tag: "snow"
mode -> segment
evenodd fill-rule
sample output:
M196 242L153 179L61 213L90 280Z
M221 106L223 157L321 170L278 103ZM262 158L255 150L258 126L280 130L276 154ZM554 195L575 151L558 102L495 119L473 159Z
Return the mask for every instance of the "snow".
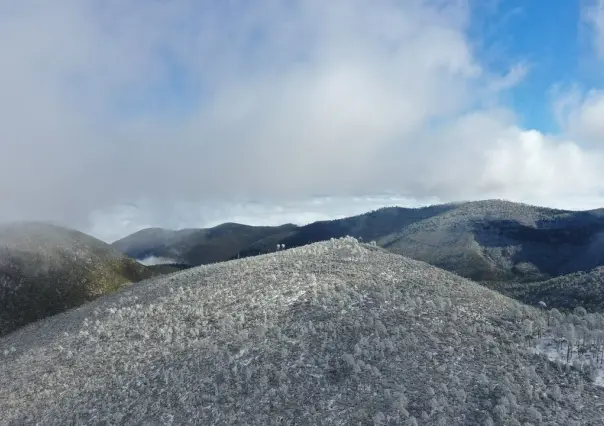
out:
M529 349L529 352L543 355L550 361L565 365L578 366L583 369L591 365L591 363L596 361L593 357L591 352L586 352L580 355L574 347L569 361L567 363L566 354L566 345L564 342L560 351L556 349L556 343L550 335L537 340L537 344ZM595 375L593 382L596 386L604 387L604 366L600 364L596 367Z

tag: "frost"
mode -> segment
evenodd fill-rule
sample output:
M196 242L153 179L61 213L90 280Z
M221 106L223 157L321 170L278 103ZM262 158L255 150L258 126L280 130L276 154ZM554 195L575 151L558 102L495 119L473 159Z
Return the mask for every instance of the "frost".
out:
M563 371L554 363L531 352L541 330L537 316L545 313L523 309L518 303L471 282L428 265L361 244L351 237L255 257L199 267L142 282L115 295L104 297L62 315L41 321L0 339L0 349L5 355L0 366L0 401L5 402L1 423L50 425L81 424L244 424L256 425L285 424L441 424L454 425L487 424L489 420L513 424L539 420L544 424L571 424L573 416L596 424L604 413L594 397L604 398L604 390L590 384L581 371ZM522 314L511 319L510 311ZM581 320L592 321L589 314Z

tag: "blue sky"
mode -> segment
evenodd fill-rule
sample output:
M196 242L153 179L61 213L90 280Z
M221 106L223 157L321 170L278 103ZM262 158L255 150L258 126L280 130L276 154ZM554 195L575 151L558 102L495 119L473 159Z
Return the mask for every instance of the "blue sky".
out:
M551 107L553 92L556 87L567 88L578 84L588 88L602 84L601 62L593 59L590 31L583 16L586 2L536 0L532 1L510 0L490 2L475 2L468 31L469 41L483 61L495 70L504 73L515 63L520 63L528 67L528 72L522 81L503 95L503 102L508 103L518 115L521 125L548 133L562 132ZM158 53L162 58L165 76L150 89L116 103L114 113L126 120L136 116L158 113L178 119L194 111L212 91L212 86L207 86L168 52ZM251 31L246 45L246 54L252 56L254 47L262 43L262 27ZM187 25L196 25L194 20Z
M89 230L108 239L144 226L188 227L237 218L265 223L266 217L291 221L298 210L300 219L338 215L384 204L499 198L570 208L604 207L604 73L604 0L561 1L479 0L336 0L209 1L183 0L166 2L58 0L54 2L0 0L0 134L4 163L0 170L0 197L5 201L0 220L29 219L52 220Z
M523 81L511 90L507 97L513 108L519 116L523 126L537 129L548 133L561 131L550 107L552 99L552 89L558 85L563 87L575 84L584 84L591 87L602 82L601 64L593 61L592 48L589 36L589 29L584 21L582 3L577 1L511 0L499 2L495 10L477 11L473 27L470 31L482 56L496 67L506 67L515 62L523 62L529 67L529 71Z
M531 1L509 0L505 1L487 2L481 7L480 2L475 2L468 32L469 40L482 60L494 69L504 73L515 63L525 64L530 70L522 81L505 95L506 99L520 116L523 125L549 132L556 132L560 129L550 108L552 89L559 85L565 86L580 84L591 87L602 83L601 62L593 60L588 28L582 15L585 3L568 1L551 1L537 0ZM119 104L124 110L118 110L128 118L132 114L137 115L159 112L165 114L185 115L195 109L204 99L203 82L195 79L191 72L169 53L161 53L165 76L150 90ZM255 28L250 34L246 46L246 53L251 56L255 46L262 43L262 28ZM212 87L206 87L208 97Z

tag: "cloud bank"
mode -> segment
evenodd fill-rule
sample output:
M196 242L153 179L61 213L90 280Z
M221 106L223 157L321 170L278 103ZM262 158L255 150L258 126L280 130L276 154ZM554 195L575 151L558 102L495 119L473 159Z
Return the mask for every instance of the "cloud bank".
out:
M154 210L152 222L174 227L183 220L170 220L161 210L178 205L226 205L252 199L268 205L290 205L321 195L349 198L389 192L411 199L453 200L498 197L522 200L547 200L578 197L599 198L604 190L602 155L604 96L600 90L562 90L552 104L564 126L559 136L520 127L514 111L502 99L531 70L523 63L508 63L507 69L493 68L480 54L468 31L474 15L469 2L436 0L264 1L252 4L242 1L95 1L59 0L52 2L25 0L18 2L0 1L0 138L1 142L0 193L3 203L0 219L49 219L92 230L106 225L95 212L110 212L115 206L147 199ZM597 54L602 54L602 1L589 9Z

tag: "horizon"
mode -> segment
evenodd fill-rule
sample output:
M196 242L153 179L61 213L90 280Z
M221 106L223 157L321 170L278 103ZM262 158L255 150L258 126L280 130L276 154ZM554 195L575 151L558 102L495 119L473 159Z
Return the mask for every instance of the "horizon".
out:
M251 224L311 222L350 216L394 203L406 207L459 200L503 199L535 205L575 210L604 207L604 67L604 0L545 2L454 0L364 1L262 1L257 3L183 0L176 2L116 2L59 0L51 4L29 0L16 3L0 0L1 91L0 120L3 165L0 169L1 223L20 219L52 221L107 239L151 226L173 229L244 219Z
M234 216L234 218L241 218L242 220L219 220L204 222L194 219L186 223L191 225L170 228L154 226L147 226L140 228L117 228L121 232L120 237L107 240L99 236L112 234L110 230L100 228L92 231L92 235L110 244L142 230L152 228L158 228L176 231L186 229L212 228L227 223L231 223L252 226L278 226L288 224L299 226L304 226L315 222L336 220L360 215L388 208L406 208L415 209L448 204L460 204L485 201L501 201L527 205L533 207L540 207L565 210L577 212L582 211L590 211L604 208L604 205L587 205L582 208L560 208L555 206L534 204L504 199L490 198L492 199L466 200L451 201L445 202L413 203L405 205L401 204L387 204L387 201L374 203L374 207L362 211L362 205L344 207L339 214L331 211L319 211L308 208L304 211L292 211L282 215L275 215L267 220L259 218L263 215L243 216ZM199 223L203 225L194 225ZM97 232L98 236L93 233ZM112 228L115 232L116 228Z
M308 209L302 212L296 210L274 214L268 218L262 215L242 216L232 216L232 220L222 220L218 219L200 224L198 217L191 219L183 225L170 228L158 226L138 226L139 221L122 223L122 227L105 228L101 226L95 229L77 229L106 243L111 244L145 229L162 229L172 231L177 231L189 229L209 229L226 224L235 224L249 226L268 226L273 227L287 225L303 226L320 221L330 221L363 215L384 209L395 208L419 209L445 205L456 205L492 201L519 204L531 207L555 209L572 212L582 212L603 209L604 206L597 205L580 208L561 208L557 207L496 198L473 200L462 200L443 202L412 203L409 199L406 204L388 204L385 200L373 198L373 207L364 209L362 205L342 207L342 200L336 201L336 206L340 208L340 214L333 214L333 211L316 209L312 211ZM61 226L66 226L56 222L40 221ZM270 211L275 206L261 206ZM320 200L315 199L313 204L316 208ZM112 218L111 225L119 222Z

